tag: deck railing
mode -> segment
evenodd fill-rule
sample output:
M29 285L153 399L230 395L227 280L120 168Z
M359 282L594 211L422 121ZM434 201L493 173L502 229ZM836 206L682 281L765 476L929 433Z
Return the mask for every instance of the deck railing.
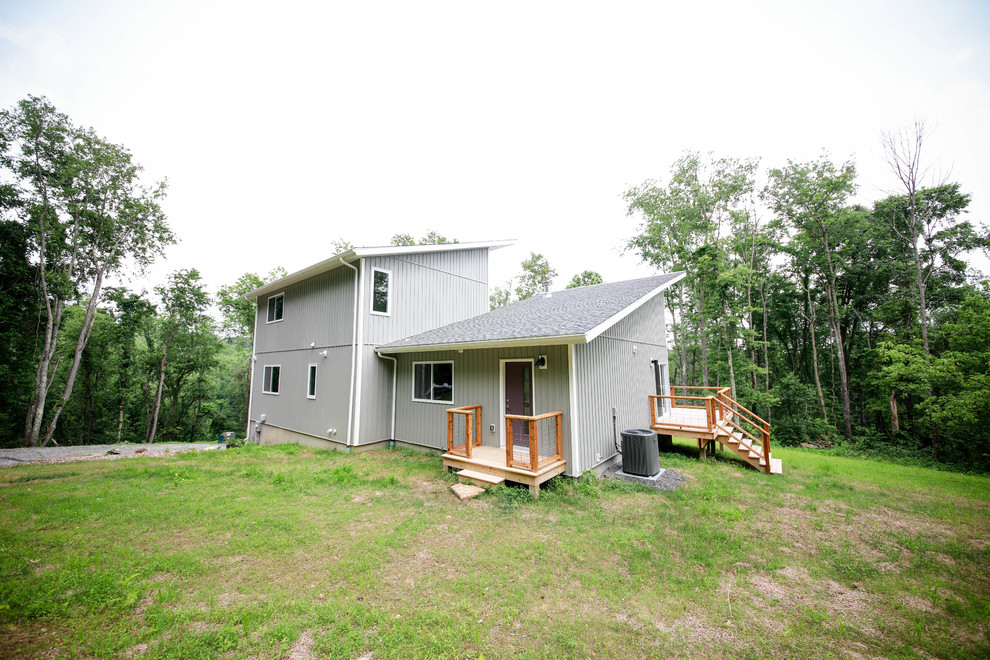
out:
M770 475L770 423L730 398L730 388L671 386L669 395L650 395L651 425L656 426L662 421L663 427L686 431L702 431L713 434L717 425L732 429L748 439L750 446L755 445L759 447L765 462L764 471ZM679 417L677 409L704 410L704 418L699 420L700 415L694 414ZM696 393L708 391L713 393L705 396L677 394L677 390L686 390ZM658 405L661 410L665 401L669 402L671 413L658 415Z
M465 406L446 410L447 416L447 453L472 458L472 446L481 446L481 404ZM463 415L465 420L462 444L455 444L455 415Z
M555 461L562 460L562 411L554 412L531 416L506 414L506 466L511 467L517 467L527 469L535 473L543 466ZM513 434L514 421L526 422L528 429L528 460L516 459ZM554 419L554 426L555 448L550 450L555 452L541 456L539 444L539 422L548 419Z

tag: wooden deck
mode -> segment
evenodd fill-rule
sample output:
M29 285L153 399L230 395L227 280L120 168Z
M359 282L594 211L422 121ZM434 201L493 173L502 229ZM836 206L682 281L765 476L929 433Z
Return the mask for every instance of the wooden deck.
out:
M506 466L506 450L498 447L473 446L471 458L447 453L442 456L444 470L469 470L494 476L509 481L528 485L533 496L539 497L539 486L553 477L564 472L566 467L565 461L561 459L555 460L540 466L536 472L518 467ZM529 458L529 448L517 450L520 458Z
M730 398L728 388L682 387L670 387L670 395L650 395L651 417L651 428L659 434L697 439L700 459L706 459L709 448L716 440L752 467L767 474L782 474L782 460L772 458L770 443L770 424ZM686 394L678 394L677 390L686 391Z

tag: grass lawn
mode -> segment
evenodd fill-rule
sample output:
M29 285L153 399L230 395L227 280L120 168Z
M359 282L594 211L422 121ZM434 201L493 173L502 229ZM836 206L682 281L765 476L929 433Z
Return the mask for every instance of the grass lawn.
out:
M658 493L620 482L556 478L534 502L525 489L497 488L465 504L453 497L438 457L399 450L346 454L287 446L183 454L173 457L23 466L0 469L0 657L248 657L256 658L563 657L990 657L990 478L775 448L786 474L770 478L722 457L703 464L690 457L686 442L661 460L689 480L676 492Z

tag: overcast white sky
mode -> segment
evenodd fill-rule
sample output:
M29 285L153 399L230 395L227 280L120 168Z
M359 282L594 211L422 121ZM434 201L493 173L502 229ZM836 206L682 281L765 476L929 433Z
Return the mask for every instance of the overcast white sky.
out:
M263 274L280 265L293 271L332 255L331 240L343 237L358 245L383 245L398 231L420 236L433 229L462 241L515 238L517 246L493 253L492 283L508 280L529 251L543 252L559 272L557 288L583 269L596 269L609 281L653 274L621 248L638 223L625 215L622 191L649 178L665 179L672 163L685 149L715 152L716 156L760 157L767 168L817 157L824 147L837 162L852 157L858 166L861 201L872 201L895 189L880 150L880 133L922 117L934 130L928 155L972 196L971 218L985 223L990 209L990 2L682 2L265 2L8 1L0 5L0 106L9 107L27 94L46 95L65 114L131 150L151 180L167 177L171 186L165 210L181 241L137 288L149 287L174 269L197 267L214 290L248 271Z

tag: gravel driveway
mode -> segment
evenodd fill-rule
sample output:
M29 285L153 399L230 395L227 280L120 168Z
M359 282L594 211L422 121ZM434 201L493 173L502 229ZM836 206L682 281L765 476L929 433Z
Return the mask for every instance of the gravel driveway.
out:
M186 451L199 450L213 450L224 447L215 443L156 443L150 444L68 446L53 446L37 448L20 448L0 449L0 467L4 467L27 463L58 463L88 460L112 459L132 457L140 451L140 455L149 456L164 456ZM117 450L119 454L106 454L110 450Z

